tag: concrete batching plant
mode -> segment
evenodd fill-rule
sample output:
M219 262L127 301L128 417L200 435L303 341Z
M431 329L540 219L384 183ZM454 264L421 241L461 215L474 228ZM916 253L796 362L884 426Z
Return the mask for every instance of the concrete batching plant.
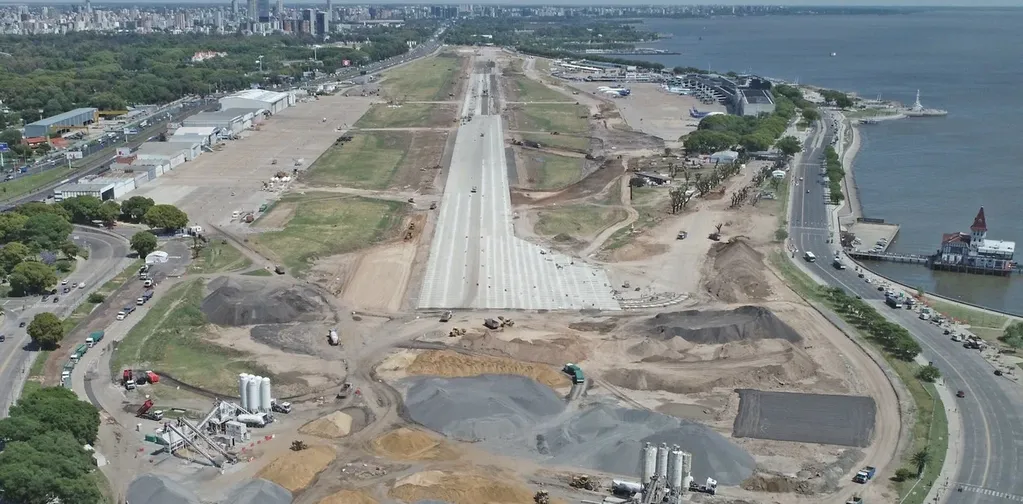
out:
M681 502L684 493L690 490L690 486L693 479L691 475L692 457L690 453L681 450L677 444L669 448L667 444L662 444L656 447L647 442L641 452L641 484L642 492L638 495L640 504L649 504L663 502L676 503ZM617 488L624 490L632 490L630 485L618 484Z

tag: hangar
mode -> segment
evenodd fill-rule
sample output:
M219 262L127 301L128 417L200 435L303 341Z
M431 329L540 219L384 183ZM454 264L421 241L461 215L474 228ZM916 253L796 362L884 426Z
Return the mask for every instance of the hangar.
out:
M265 109L271 114L276 114L295 103L295 98L293 94L257 89L247 89L220 99L219 102L224 110L235 108L246 109Z
M57 132L63 129L70 129L81 128L98 121L98 109L94 108L79 108L67 112L48 117L26 125L23 136L27 138L36 137L48 138L51 132Z
M252 110L235 108L212 112L201 112L184 119L181 124L182 128L217 128L222 138L229 138L239 134L252 126L254 114Z

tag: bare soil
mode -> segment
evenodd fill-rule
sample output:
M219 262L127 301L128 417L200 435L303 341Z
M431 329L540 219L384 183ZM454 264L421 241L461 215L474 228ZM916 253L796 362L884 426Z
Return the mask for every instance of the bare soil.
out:
M307 487L315 478L323 470L336 458L337 454L335 450L328 446L313 446L301 451L291 451L278 457L260 471L257 476L278 484L292 492L296 492Z

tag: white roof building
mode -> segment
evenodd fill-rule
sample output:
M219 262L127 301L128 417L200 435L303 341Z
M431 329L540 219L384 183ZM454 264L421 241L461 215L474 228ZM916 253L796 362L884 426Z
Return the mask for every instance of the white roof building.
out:
M219 102L224 110L233 108L244 109L265 109L271 114L275 114L294 104L295 99L293 94L257 89L247 89L220 99Z

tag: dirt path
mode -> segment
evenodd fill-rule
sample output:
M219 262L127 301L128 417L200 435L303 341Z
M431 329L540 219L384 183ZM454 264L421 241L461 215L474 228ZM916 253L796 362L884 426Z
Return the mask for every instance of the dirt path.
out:
M344 194L391 201L406 202L410 199L414 199L419 203L423 202L428 203L439 202L441 196L423 194L417 191L400 191L378 190L359 189L339 186L333 187L326 187L298 185L294 186L295 191L303 191L308 193L315 192L322 192Z
M405 127L403 128L350 128L350 131L379 132L388 132L427 131L434 131L447 132L452 131L456 128L432 127Z
M584 249L580 252L580 256L585 258L601 248L606 241L613 235L620 230L631 225L638 219L639 215L638 211L627 201L629 177L621 177L618 182L621 186L621 206L628 214L627 218L605 229L595 237L593 241Z

